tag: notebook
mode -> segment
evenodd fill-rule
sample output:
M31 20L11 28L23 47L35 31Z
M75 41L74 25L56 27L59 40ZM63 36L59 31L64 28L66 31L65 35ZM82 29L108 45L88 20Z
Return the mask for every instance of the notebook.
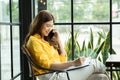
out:
M83 68L89 66L91 61L91 58L86 58L85 62L81 65L79 66L73 66L66 69L64 69L68 71L73 70Z

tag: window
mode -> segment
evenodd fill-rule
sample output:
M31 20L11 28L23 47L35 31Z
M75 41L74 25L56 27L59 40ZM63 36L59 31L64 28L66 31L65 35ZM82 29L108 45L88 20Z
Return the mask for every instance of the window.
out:
M120 54L119 51L120 43L119 45L120 39L120 38L118 34L120 30L119 25L120 27L120 0L69 0L71 1L67 0L47 0L47 9L52 12L52 13L55 17L56 21L55 23L55 27L61 32L61 38L64 33L65 37L64 35L65 38L62 38L63 43L66 50L67 51L69 60L77 58L78 56L82 56L83 54L81 53L84 53L86 57L87 56L89 55L85 53L90 53L88 54L94 53L94 50L99 47L96 45L99 44L99 40L101 37L101 42L99 46L101 46L104 41L106 45L100 53L102 56L103 51L107 50L108 48L108 56L104 56L103 54L102 59L98 58L104 63L110 54L114 54L112 50L114 50L116 54ZM68 46L66 49L66 41L67 43L69 39L70 42ZM115 80L119 78L117 77L116 76L116 72L114 77L115 79ZM107 47L108 45L109 43L110 49ZM72 33L71 36L68 34ZM61 25L63 26L61 29ZM92 33L91 35L91 31L92 29ZM105 48L107 49L104 49ZM110 50L110 53L109 51Z
M1 73L0 76L0 80L9 80L14 76L20 73L20 42L19 29L20 31L19 26L19 9L18 0L0 0L0 60L1 58L0 63L0 69ZM20 80L19 76L17 79L18 80ZM6 74L7 76L7 77L5 76Z
M120 1L118 0L112 0L112 21L115 22L120 22Z
M90 40L90 30L91 28L94 36L94 42L93 40L94 48L95 48L96 43L97 45L97 41L99 37L98 31L99 33L105 31L105 35L106 34L110 31L110 0L70 0L72 1L66 0L48 0L47 3L47 9L54 15L56 20L55 25L55 26L61 33L61 38L63 34L64 34L66 38L62 38L62 40L65 48L66 46L66 42L67 42L70 35L70 33L72 33L71 35L72 37L71 42L71 46L73 46L72 42L73 43L75 44L76 42L77 41L79 44L80 48L79 50L82 49L83 44L85 40L85 42L86 48ZM79 52L77 48L75 46L68 50L72 50L72 52L70 52L70 60L75 58L79 56L80 56ZM76 34L77 33L78 35L76 39L77 39L76 41L73 41L74 39L73 38ZM61 25L63 26L61 29Z
M118 55L119 53L120 55L120 48L119 50L120 46L120 36L118 34L120 31L120 1L118 0L112 0L112 24L113 22L112 27L112 43L113 47Z

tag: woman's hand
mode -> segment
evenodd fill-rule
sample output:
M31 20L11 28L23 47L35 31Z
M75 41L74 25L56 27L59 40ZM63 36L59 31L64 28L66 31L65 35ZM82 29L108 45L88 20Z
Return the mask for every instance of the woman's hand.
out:
M86 58L84 57L81 57L77 58L77 59L73 61L74 65L74 66L78 66L83 64Z
M54 37L53 35L52 40L56 42L58 45L58 53L63 56L66 56L66 52L62 44L59 36L59 31L58 33L57 29L53 29Z
M59 31L58 33L57 29L53 29L54 36L52 38L53 41L58 42L60 41L59 35Z

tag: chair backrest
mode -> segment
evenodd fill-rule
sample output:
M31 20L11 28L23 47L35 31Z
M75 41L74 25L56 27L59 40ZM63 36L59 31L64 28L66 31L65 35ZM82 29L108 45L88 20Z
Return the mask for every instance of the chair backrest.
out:
M24 44L21 48L27 59L28 66L29 72L29 77L31 77L35 78L32 67L32 59L30 55L30 54L25 45ZM33 78L33 80L34 80L34 79Z

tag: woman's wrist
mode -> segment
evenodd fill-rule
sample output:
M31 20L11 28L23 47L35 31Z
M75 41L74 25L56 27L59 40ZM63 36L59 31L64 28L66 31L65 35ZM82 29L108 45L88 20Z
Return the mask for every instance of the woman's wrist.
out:
M76 66L74 60L72 61L70 61L71 66Z
M76 66L82 65L81 64L81 60L82 59L78 58L74 60L73 61L73 65Z
M59 38L58 40L58 48L59 54L63 55L64 57L66 55L66 51L64 49L60 40Z

